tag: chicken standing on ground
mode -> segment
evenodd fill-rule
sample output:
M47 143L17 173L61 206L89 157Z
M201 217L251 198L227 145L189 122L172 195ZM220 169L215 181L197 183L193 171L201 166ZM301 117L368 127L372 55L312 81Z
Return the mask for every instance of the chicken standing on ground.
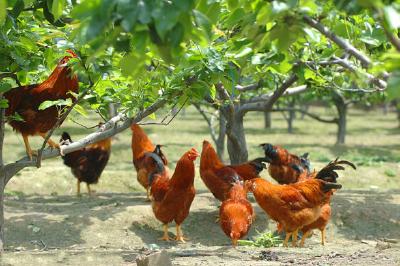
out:
M254 218L254 211L251 204L247 198L247 191L243 184L240 180L237 180L233 186L228 193L227 198L222 204L220 208L220 225L225 234L230 238L234 247L237 245L237 241L248 233Z
M343 186L336 183L337 174L335 170L344 169L339 164L343 163L350 164L346 161L338 161L336 160L333 167L331 162L316 174L314 178L293 184L283 185L276 185L260 178L247 181L246 185L253 193L257 202L264 211L274 220L278 222L286 233L286 237L284 241L286 247L289 239L293 234L292 242L293 246L297 246L297 235L299 230L317 220L320 216L323 206L330 201L332 190L339 189Z
M193 148L181 157L177 164L173 175L170 179L167 173L164 169L164 164L160 157L153 153L152 159L157 163L157 171L155 171L149 175L149 182L151 189L150 191L152 203L152 208L156 218L163 223L163 229L164 233L161 239L166 241L170 240L168 233L168 224L175 220L176 226L176 241L186 242L181 229L181 225L188 215L189 213L190 207L195 196L194 180L195 174L195 168L194 161L200 154Z
M165 155L161 152L160 147L162 146L155 146L140 126L136 124L132 124L131 128L132 132L132 138L131 145L133 157L133 163L137 173L137 179L140 184L146 189L147 193L147 198L149 201L150 191L150 187L148 182L149 178L149 174L153 173L155 171L156 165L153 158L151 158L151 154L155 153L162 157L161 158L164 166L164 171L168 172L168 168L166 166L168 162Z
M98 183L98 181L104 169L108 162L110 156L111 150L111 138L108 138L93 144L89 145L84 148L67 154L62 157L64 164L71 168L71 171L77 179L77 195L80 196L80 182L86 182L89 196L91 196L92 192L89 185ZM60 140L60 144L63 145L72 143L72 140L70 136L67 132L63 132L62 136Z

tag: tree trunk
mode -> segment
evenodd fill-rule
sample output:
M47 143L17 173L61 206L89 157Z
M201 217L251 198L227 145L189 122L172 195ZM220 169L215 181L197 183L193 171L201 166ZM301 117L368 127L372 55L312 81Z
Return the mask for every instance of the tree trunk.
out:
M271 129L272 125L271 112L269 111L264 111L264 125L266 129Z
M288 126L288 133L291 134L293 133L293 122L295 118L295 112L294 110L290 110L289 113L288 120L287 118ZM295 105L295 101L296 100L292 99L289 104L289 108L293 109Z
M338 127L336 144L345 144L346 129L347 119L347 106L344 100L343 96L336 92L335 91L333 98L334 103L336 108L338 112L338 124L337 122Z
M1 254L4 250L4 191L5 185L4 180L5 182L5 177L3 173L0 178L0 252Z
M235 114L231 121L227 121L226 131L227 137L227 146L231 164L237 164L245 162L248 160L248 154L245 136L243 122L243 116Z
M219 131L217 140L216 144L217 148L217 153L219 157L219 158L223 159L224 158L225 144L226 126L226 120L222 114L221 112L219 115Z

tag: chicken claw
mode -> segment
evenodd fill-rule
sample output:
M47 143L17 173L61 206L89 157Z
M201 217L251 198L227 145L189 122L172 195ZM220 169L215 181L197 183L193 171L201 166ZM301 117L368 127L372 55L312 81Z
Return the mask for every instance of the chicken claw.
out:
M184 240L189 240L189 239L184 237L181 229L181 225L177 225L176 228L177 234L175 240L183 243L187 242Z

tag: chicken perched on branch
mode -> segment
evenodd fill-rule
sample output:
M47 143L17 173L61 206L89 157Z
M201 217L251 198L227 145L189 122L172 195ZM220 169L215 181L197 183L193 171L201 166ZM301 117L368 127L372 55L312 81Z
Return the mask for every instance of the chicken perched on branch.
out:
M270 164L268 168L268 171L271 177L275 179L279 184L288 184L297 182L299 179L303 179L307 177L310 172L310 163L308 159L308 153L303 154L302 156L298 156L290 153L285 149L279 146L274 146L268 143L259 145L264 149L266 159L268 160Z
M140 184L147 190L147 199L149 199L150 191L149 183L148 182L149 178L149 174L155 172L157 166L153 157L155 152L161 159L164 166L167 166L168 162L165 156L161 150L161 145L154 146L152 142L140 126L136 124L132 124L131 128L132 132L132 140L131 145L133 157L133 163L137 173L137 179ZM168 171L168 167L163 167L164 171Z
M340 189L342 186L336 183L337 174L334 170L340 170L345 169L338 164L345 164L352 165L349 162L336 160L319 171L314 178L308 179L297 183L285 185L276 185L260 178L247 181L246 185L253 193L257 202L261 207L273 220L277 221L286 233L286 237L284 243L286 247L289 239L293 234L292 242L293 246L297 246L297 235L299 230L315 221L320 217L323 206L329 202L332 194L332 190Z
M24 120L22 121L13 119L9 119L9 123L13 129L22 134L27 154L31 160L33 155L37 154L31 149L28 138L30 136L39 135L45 138L48 131L54 127L59 118L59 113L56 106L52 106L44 110L38 110L39 106L46 101L54 101L62 99L75 99L69 92L78 92L78 81L77 76L72 75L71 71L67 64L70 59L78 56L72 50L66 50L70 54L61 59L57 66L48 78L40 84L27 85L14 88L4 94L4 97L8 100L9 106L6 110L6 116L10 117L17 114ZM59 148L59 145L49 138L48 143L52 148Z
M233 246L237 246L237 241L248 233L254 218L254 211L251 204L247 198L247 190L243 185L241 181L237 180L228 193L227 198L222 204L220 208L220 214L219 219L221 227L224 232L231 240Z
M157 170L149 175L149 183L151 187L150 194L151 192L152 207L156 218L163 223L163 228L164 234L161 240L169 241L170 239L168 235L168 224L175 220L176 226L176 241L186 242L181 229L181 225L188 215L189 213L190 207L195 196L194 180L195 174L195 170L194 161L200 154L193 148L184 154L177 163L173 176L169 179L168 174L165 173L163 161L157 155L152 157L157 165Z
M111 148L111 138L106 139L98 142L87 146L85 148L69 153L62 157L64 164L71 168L71 171L77 179L77 195L80 196L80 182L86 182L89 196L91 196L92 192L89 185L98 183L98 181L104 169L108 162L110 156ZM67 132L63 132L62 136L60 140L60 144L63 145L72 143L72 140L70 136Z
M204 141L201 155L200 166L200 175L204 183L216 198L221 201L225 200L228 193L236 179L244 180L248 180L259 177L259 173L265 168L263 162L266 162L265 158L259 158L240 165L224 165L218 157L217 153L208 141Z

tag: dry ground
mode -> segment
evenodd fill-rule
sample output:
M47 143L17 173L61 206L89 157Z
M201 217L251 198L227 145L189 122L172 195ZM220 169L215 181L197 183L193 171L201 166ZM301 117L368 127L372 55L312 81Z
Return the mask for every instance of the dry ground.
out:
M191 240L185 244L161 243L157 239L162 233L160 224L153 216L149 203L145 201L144 190L139 186L131 163L130 132L125 132L114 139L111 159L96 188L97 196L90 198L85 195L79 199L75 195L75 182L68 169L64 167L60 159L45 161L41 169L26 169L10 181L5 202L6 222L5 228L7 252L2 256L0 265L76 265L80 263L87 265L134 265L135 257L149 249L165 248L169 251L175 265L279 265L300 264L323 265L400 265L400 134L394 114L382 115L380 111L368 112L352 109L349 118L349 133L346 146L333 146L335 139L335 126L318 123L308 119L295 121L295 134L287 134L284 121L279 114L274 114L273 129L268 132L262 128L262 115L250 115L245 122L250 157L256 157L262 154L256 144L263 142L279 143L298 153L310 152L313 165L317 169L336 156L355 161L359 167L358 171L349 170L343 173L340 179L344 187L333 199L333 218L328 230L328 244L323 248L319 243L319 231L306 244L306 248L262 248L240 247L232 250L228 240L214 221L218 210L218 203L206 189L198 176L196 179L197 195L182 229ZM165 150L174 167L181 154L193 146L200 150L202 139L209 139L206 123L190 108L185 115L180 115L169 127L151 126L145 127L154 141L166 145ZM24 155L22 138L7 130L5 160L12 161ZM248 237L256 237L257 231L274 230L275 224L255 205L258 217ZM74 138L81 138L88 131L68 122L59 130L68 130ZM89 126L97 123L97 117L82 121ZM318 109L321 114L329 115L329 111ZM33 146L39 146L39 140L35 140ZM174 235L174 226L169 231ZM265 172L264 177L269 178Z

